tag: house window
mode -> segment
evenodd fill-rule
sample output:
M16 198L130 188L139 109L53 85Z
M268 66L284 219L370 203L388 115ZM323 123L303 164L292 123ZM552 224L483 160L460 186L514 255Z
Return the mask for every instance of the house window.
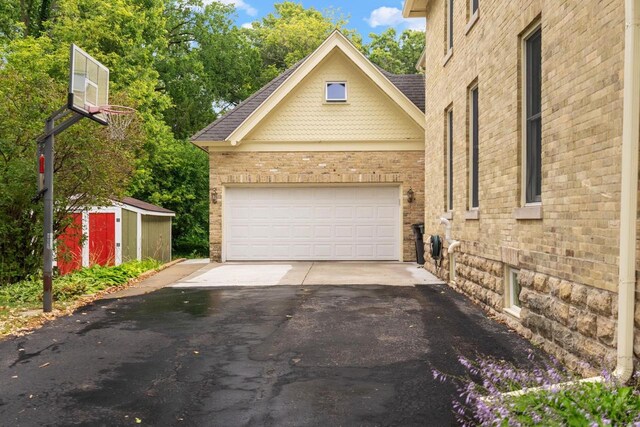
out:
M453 112L450 108L446 113L446 168L445 166L446 174L446 186L447 190L446 195L446 210L451 211L453 210L453 190L454 186L453 179L454 175L453 170L453 157L454 153L453 148Z
M478 106L479 98L478 87L476 86L469 91L469 117L470 121L469 125L469 151L470 155L469 164L469 186L470 190L469 199L469 205L470 209L479 208L479 174L478 170L479 156L479 125L478 119L479 113Z
M454 0L447 0L447 11L446 30L447 50L451 50L453 47L453 22L454 12L453 7L454 9Z
M346 82L326 82L326 102L346 102L347 98L347 86Z
M519 280L519 270L509 267L506 270L506 289L505 295L506 299L505 304L505 311L515 316L519 317L520 315L521 305L519 297L520 296L521 288Z
M542 79L541 66L541 29L538 27L524 38L524 65L523 69L525 74L523 79L525 95L523 108L524 112L524 128L523 135L524 139L523 156L524 171L523 175L524 183L525 203L541 203L541 186L542 182L541 163L542 153L541 128L542 124L541 117L541 83Z
M469 0L470 8L470 13L471 15L475 14L478 10L479 4L479 0Z

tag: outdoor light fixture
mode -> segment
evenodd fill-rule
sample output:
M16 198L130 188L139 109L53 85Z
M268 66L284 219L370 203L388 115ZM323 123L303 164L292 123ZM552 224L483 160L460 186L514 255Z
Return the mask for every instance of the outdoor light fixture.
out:
M411 187L407 192L406 194L407 196L407 202L409 203L413 203L414 199L414 192Z
M211 202L214 204L216 204L218 200L218 196L217 189L214 188L212 191L211 198Z

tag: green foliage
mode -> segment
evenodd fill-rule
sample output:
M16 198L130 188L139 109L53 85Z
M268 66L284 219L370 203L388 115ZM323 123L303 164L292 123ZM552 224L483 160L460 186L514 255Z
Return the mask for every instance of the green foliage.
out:
M510 362L477 355L474 361L459 355L458 360L467 371L467 376L449 376L433 369L434 379L443 382L450 380L456 384L459 397L453 401L453 408L459 423L463 425L506 426L520 427L537 425L552 426L573 426L638 425L640 421L640 376L634 376L631 386L624 385L603 369L601 382L585 382L569 371L551 356L548 360L536 361L534 352L528 354L530 364L526 367L519 367ZM519 395L510 392L523 391Z
M165 143L156 142L146 153L147 157L139 166L131 186L132 194L136 197L178 212L173 222L173 245L175 254L194 254L204 255L208 253L208 193L209 189L208 172L208 157L202 150L185 141L172 141Z
M631 425L640 421L640 389L604 383L579 383L557 390L552 389L533 393L528 393L509 399L505 403L510 409L510 415L503 421L502 425L511 425L515 422L526 426L539 424L542 420L546 426L571 426L594 425L602 426L609 425L620 426Z
M301 4L289 1L274 4L275 12L267 15L260 21L253 23L253 28L249 30L255 45L260 51L264 68L263 81L266 82L294 64L315 50L333 30L339 29L360 49L362 44L362 38L356 31L345 29L346 19L333 10L321 12L312 7L305 9Z
M397 74L416 74L416 65L425 47L425 33L421 31L409 30L405 30L398 36L394 28L389 28L379 35L375 34L370 34L371 42L365 46L369 59L387 71Z
M68 53L62 54L48 37L28 37L8 42L0 52L6 62L0 71L0 181L3 190L0 194L0 283L10 283L21 279L37 270L42 249L41 204L34 204L31 200L37 191L36 137L42 133L45 118L60 107L66 96L66 85L56 71L65 64ZM56 172L54 229L58 233L62 231L68 212L79 206L104 203L107 198L123 194L134 164L135 150L140 147L145 133L135 124L127 142L111 142L104 129L87 120L77 124L56 138L56 154L54 166Z
M157 61L156 66L160 74L161 88L172 98L172 106L164 112L165 121L171 128L177 138L187 138L214 120L217 116L214 106L219 110L223 110L242 101L258 88L260 73L260 54L251 44L246 32L234 26L231 19L233 8L214 2L203 8L195 8L186 3L171 3L172 13L168 14L167 21L169 40L167 53Z
M208 254L208 160L206 155L185 140L228 109L238 104L278 74L312 52L337 27L359 48L363 46L358 32L346 29L347 20L335 10L319 11L288 0L275 4L273 11L250 28L237 28L233 23L233 8L220 2L204 2L197 0L38 0L11 1L0 0L0 218L0 284L16 282L38 271L42 249L42 204L30 202L36 191L36 137L42 132L45 118L64 104L67 90L69 45L74 42L110 68L110 103L134 106L140 112L123 142L110 141L105 129L89 120L83 120L56 137L56 192L55 233L65 230L67 214L77 207L105 204L109 199L129 195L175 210L173 245L175 253L204 255ZM392 29L376 37L366 48L372 59L391 72L414 72L413 66L424 44L422 32L403 32L398 39Z
M83 295L90 295L113 286L118 286L124 284L145 272L158 268L161 262L151 259L140 261L130 261L117 266L101 266L97 265L77 271L68 275L55 278L53 285L53 295L55 301L71 301ZM31 276L24 280L13 284L0 287L0 306L7 307L30 307L38 305L42 299L42 279L38 276Z

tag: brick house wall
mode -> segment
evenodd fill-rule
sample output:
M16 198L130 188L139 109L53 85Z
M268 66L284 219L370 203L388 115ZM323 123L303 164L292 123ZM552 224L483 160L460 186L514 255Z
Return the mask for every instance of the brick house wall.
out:
M426 104L425 224L427 234L445 234L439 220L445 213L446 110L453 108L454 207L450 213L453 238L462 242L455 259L455 277L450 277L448 258L437 272L431 262L427 267L529 338L575 369L582 360L597 368L615 366L619 234L620 172L623 97L624 1L480 0L478 19L471 20L468 0L454 1L453 50L448 55L445 11L449 0L430 0L427 5ZM522 33L540 21L542 36L542 207L539 219L515 219L522 205ZM469 215L469 88L477 83L479 96L479 208L477 215ZM521 310L519 318L504 312L508 269L519 269ZM636 302L635 354L640 354L640 308Z
M424 217L424 151L349 152L336 151L338 152L210 152L210 191L216 191L219 196L218 203L210 204L210 258L214 261L221 261L222 235L222 214L224 207L224 187L230 185L297 185L306 186L334 184L343 185L387 184L401 186L402 202L402 234L403 240L402 251L404 261L415 261L415 249L411 224L421 222ZM413 203L408 203L405 192L410 188L414 189L415 199Z

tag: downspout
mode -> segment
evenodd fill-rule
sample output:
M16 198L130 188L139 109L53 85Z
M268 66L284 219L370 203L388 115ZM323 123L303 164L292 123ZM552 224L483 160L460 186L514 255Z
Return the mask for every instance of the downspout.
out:
M620 239L618 299L618 318L617 363L615 374L622 382L627 382L633 374L634 304L635 306L637 201L638 183L638 152L640 109L640 0L625 0L625 44L624 77L623 129L622 138L621 187Z
M460 242L456 240L451 239L451 228L450 221L443 217L441 217L440 220L441 225L445 225L445 240L449 245L447 249L447 253L452 253L454 250L460 246Z

